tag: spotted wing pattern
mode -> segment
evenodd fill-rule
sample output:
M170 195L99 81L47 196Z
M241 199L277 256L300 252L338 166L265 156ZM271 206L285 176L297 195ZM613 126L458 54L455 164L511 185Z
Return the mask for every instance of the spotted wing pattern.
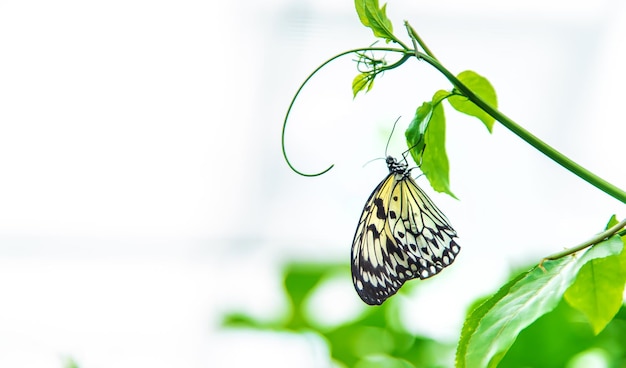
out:
M461 248L454 240L458 236L444 215L418 186L410 174L407 164L399 162L392 157L387 157L389 174L374 190L367 201L359 222L352 245L351 256L353 282L357 292L364 302L371 305L379 305L398 291L401 286L408 280L416 278L425 279L435 275L453 262Z

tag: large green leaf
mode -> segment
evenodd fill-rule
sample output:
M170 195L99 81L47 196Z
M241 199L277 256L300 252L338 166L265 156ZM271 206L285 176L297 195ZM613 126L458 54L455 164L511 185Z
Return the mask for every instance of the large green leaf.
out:
M570 305L585 314L591 325L595 334L600 333L614 317L620 309L623 303L623 295L626 282L626 271L624 264L626 252L622 250L621 254L591 260L581 268L575 281L565 293L564 298ZM614 216L606 227L614 226L617 222Z
M620 255L617 255L609 257L596 259L589 262L582 267L577 277L575 282L566 292L564 296L565 300L573 307L585 314L591 325L595 334L601 332L604 328L613 318L619 310L622 304L625 281L625 270L621 269Z
M420 169L428 179L433 189L439 192L444 192L456 198L450 189L449 176L449 163L445 146L445 140L446 126L444 110L441 101L449 96L449 92L441 90L436 92L431 101L423 104L418 108L412 121L405 133L412 157L419 166L420 164Z
M579 364L571 364L577 359L576 355L582 355L586 351L594 346L602 346L600 339L595 337L589 327L581 322L581 314L562 299L558 304L556 308L540 317L530 325L520 332L515 341L502 360L498 364L498 368L553 368L558 367L581 368L586 366ZM619 324L611 326L619 328ZM587 367L594 366L588 364ZM620 333L620 337L624 334Z
M480 75L472 71L465 71L456 76L460 81L482 99L493 107L497 107L497 98L495 90L488 80ZM468 100L465 96L454 95L448 99L449 103L458 111L477 118L481 120L491 133L495 119L489 115L483 110L472 102Z
M617 237L613 237L594 246L579 257L569 256L553 261L546 261L542 267L538 266L519 276L501 288L502 289L470 314L463 328L457 351L456 362L458 367L477 368L496 367L513 343L520 332L540 317L554 309L574 280L580 269L591 260L619 254L622 250L622 241Z
M445 117L443 107L440 103L434 106L430 124L425 134L425 142L426 148L424 151L420 168L428 179L433 189L438 192L444 192L455 198L457 197L451 192L449 178L449 163L445 147Z
M362 24L371 29L376 37L383 38L387 42L396 40L393 34L393 27L391 22L386 15L386 4L379 8L378 0L355 0L355 7L360 20Z

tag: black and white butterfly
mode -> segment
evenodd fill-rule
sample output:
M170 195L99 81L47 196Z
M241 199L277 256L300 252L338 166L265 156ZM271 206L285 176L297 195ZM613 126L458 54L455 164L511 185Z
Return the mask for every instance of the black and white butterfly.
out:
M410 174L411 170L406 162L399 162L389 155L386 160L390 173L374 190L368 199L362 213L353 241L351 253L352 278L356 291L364 302L370 305L380 305L388 298L396 293L407 280L416 278L425 279L435 275L454 261L461 248L455 241L457 235L445 216L418 186Z

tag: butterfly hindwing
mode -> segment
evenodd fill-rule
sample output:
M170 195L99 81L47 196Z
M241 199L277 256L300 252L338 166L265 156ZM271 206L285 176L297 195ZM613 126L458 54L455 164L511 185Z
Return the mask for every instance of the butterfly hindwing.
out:
M398 162L391 157L387 157L387 163L390 173L374 190L367 201L357 228L352 246L352 273L354 285L359 295L367 304L374 305L381 304L392 295L408 280L415 278L425 279L434 275L453 262L460 249L454 239L456 234L443 214L417 185L411 176L406 164Z

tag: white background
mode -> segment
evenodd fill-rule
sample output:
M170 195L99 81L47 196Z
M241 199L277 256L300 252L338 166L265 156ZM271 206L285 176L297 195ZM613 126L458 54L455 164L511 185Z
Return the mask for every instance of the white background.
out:
M311 173L336 164L328 174L315 178L301 178L287 168L280 153L281 123L292 95L311 70L335 53L373 43L371 31L360 25L351 1L129 1L2 1L0 5L0 367L61 367L64 357L72 356L84 367L224 367L257 365L286 366L328 366L324 345L314 337L223 331L218 328L222 314L237 309L268 320L284 313L285 301L280 288L281 265L290 260L347 261L354 229L365 199L387 170L382 161L366 162L383 155L392 122L402 116L389 153L398 156L403 150L403 131L418 105L449 84L425 63L411 62L377 80L372 92L353 101L350 86L355 71L350 56L330 65L303 92L295 106L287 132L287 150L296 168ZM626 10L620 1L462 1L428 2L391 0L386 11L403 38L402 20L408 19L442 63L455 73L469 69L485 75L496 87L501 111L567 155L619 187L626 188L626 174L623 169L625 122L623 108L626 56ZM432 192L424 178L418 180L448 217L459 234L462 251L456 263L438 277L425 282L413 299L407 300L407 324L414 331L454 342L468 302L497 288L512 270L579 242L601 230L611 214L625 215L624 206L548 160L497 123L491 136L478 121L447 110L452 189L460 201ZM328 319L351 316L362 307L347 276L338 283L332 308L321 302L316 309Z

